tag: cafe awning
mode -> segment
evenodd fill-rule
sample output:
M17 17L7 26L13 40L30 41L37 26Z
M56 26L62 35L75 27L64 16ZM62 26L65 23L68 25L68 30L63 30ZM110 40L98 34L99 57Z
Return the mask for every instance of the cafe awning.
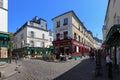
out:
M0 33L0 37L4 37L9 38L9 35L8 34Z
M116 25L112 26L110 30L107 35L106 39L103 44L106 45L114 46L115 45L120 45L120 24L118 25Z

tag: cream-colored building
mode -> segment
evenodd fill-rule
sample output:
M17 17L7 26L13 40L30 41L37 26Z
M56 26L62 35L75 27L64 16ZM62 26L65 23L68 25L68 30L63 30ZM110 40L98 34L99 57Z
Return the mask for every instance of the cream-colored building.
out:
M120 64L120 0L108 0L108 4L105 18L104 23L103 30L102 28L103 32L103 43L106 47L107 49L107 53L111 53L111 55L113 59L113 63L116 64Z
M53 20L54 30L54 40L53 42L55 53L59 55L60 53L65 54L65 53L70 54L74 56L77 56L83 54L81 55L88 54L91 48L94 48L94 41L93 36L91 31L88 31L84 25L76 15L74 12L75 11L69 11L67 12L57 16L56 17L51 20Z

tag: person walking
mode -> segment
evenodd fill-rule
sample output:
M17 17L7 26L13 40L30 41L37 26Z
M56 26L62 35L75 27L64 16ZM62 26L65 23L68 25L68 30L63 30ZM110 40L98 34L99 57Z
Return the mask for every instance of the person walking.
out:
M112 61L110 57L110 54L107 54L106 59L106 65L108 74L108 78L112 79Z

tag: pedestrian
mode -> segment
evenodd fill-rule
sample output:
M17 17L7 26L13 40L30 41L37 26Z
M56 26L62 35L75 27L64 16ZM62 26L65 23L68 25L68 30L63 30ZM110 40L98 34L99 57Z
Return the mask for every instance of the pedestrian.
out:
M110 54L107 54L106 59L106 65L108 74L108 78L112 79L112 61L110 57Z

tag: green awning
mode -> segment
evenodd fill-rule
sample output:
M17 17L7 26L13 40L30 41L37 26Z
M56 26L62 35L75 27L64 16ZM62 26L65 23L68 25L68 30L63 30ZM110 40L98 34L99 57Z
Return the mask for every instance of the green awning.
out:
M103 44L108 45L119 45L120 39L120 25L115 25L113 26L112 26L106 37L106 39Z
M7 34L0 33L0 37L4 37L9 38L9 35Z

